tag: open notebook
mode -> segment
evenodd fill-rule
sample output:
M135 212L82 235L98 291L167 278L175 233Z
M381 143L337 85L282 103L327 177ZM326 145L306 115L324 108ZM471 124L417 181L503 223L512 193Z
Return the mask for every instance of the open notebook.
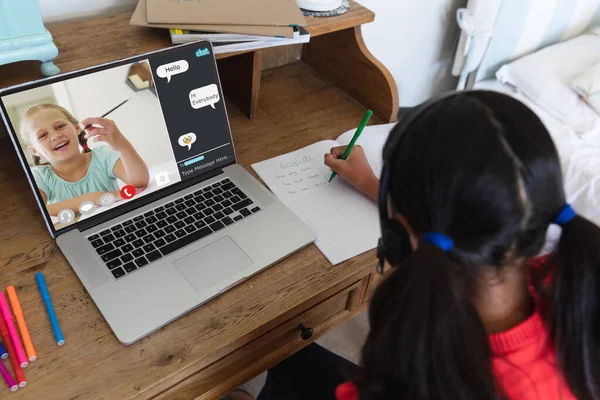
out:
M293 152L251 165L263 181L276 196L307 223L317 234L316 245L328 260L334 265L376 247L380 232L377 204L344 182L339 176L328 182L331 172L323 163L324 154L328 153L333 146L348 145L356 129L341 134L336 140L321 141ZM363 147L369 162L378 177L382 167L382 149L391 129L395 124L366 127L357 142Z

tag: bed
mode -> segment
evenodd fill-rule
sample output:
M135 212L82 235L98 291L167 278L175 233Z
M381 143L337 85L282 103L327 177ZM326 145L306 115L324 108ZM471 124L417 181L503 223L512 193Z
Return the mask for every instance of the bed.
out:
M490 0L485 2L470 0L467 7L458 11L458 23L462 31L455 58L453 73L460 78L458 89L483 89L501 92L517 98L531 108L542 120L551 134L559 151L565 180L565 189L568 199L579 213L600 225L600 114L589 104L576 104L580 111L585 111L585 119L579 114L573 121L569 121L542 101L538 90L533 96L528 87L540 76L554 79L554 73L563 81L571 82L578 69L589 69L596 63L600 64L600 0ZM530 77L522 82L514 82L505 78L506 66L520 65L515 60L533 59L541 53L541 49L561 43L580 41L584 34L587 41L591 40L595 44L585 46L585 59L575 67L577 57L563 57L550 63L540 63L538 71L533 71L529 62ZM559 108L570 101L575 101L570 92L563 98L558 96L558 91L552 94ZM570 90L572 86L568 83L564 86ZM547 85L540 85L542 92ZM598 35L597 40L590 35ZM545 49L546 55L551 51ZM545 57L537 57L547 61ZM573 96L582 101L581 97Z
M600 225L600 125L582 135L554 117L534 103L525 96L509 86L494 80L484 80L475 84L474 88L497 91L513 96L529 106L541 119L548 129L558 149L561 159L565 183L565 190L568 200L578 212Z

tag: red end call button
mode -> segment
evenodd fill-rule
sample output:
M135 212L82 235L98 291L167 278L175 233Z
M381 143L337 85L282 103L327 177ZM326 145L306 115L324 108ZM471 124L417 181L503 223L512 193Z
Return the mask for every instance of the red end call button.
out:
M135 196L136 190L133 186L129 185L125 185L127 186L122 187L120 191L120 194L123 199L130 199Z

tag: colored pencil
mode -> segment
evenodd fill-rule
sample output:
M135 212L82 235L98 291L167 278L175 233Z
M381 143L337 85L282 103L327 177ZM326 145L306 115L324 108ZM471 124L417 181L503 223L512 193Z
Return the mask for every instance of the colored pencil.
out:
M58 345L61 346L65 343L59 323L53 308L49 293L42 272L37 272L35 276L40 292L48 314L51 325L55 335L56 340Z
M371 110L367 110L367 111L362 120L350 142L346 148L341 158L342 160L346 160L349 155L351 150L355 144L369 120L373 113ZM334 170L330 177L329 182L333 181L332 180L337 174Z
M0 358L2 359L6 359L8 357L8 353L4 346L0 342Z
M131 99L132 98L129 98L120 103L116 106L111 109L102 115L101 118L103 118L105 117L114 111L119 108ZM86 129L88 129L94 124L89 124L84 127L84 131Z
M7 292L13 312L17 321L18 326L28 359L32 362L36 360L37 357L30 336L24 317L22 309L16 292L13 286L7 286Z
M24 387L27 383L23 372L18 361L15 350L10 339L7 327L3 318L0 318L0 334L8 351L9 356L17 382L18 382L20 387Z
M28 366L28 362L16 328L14 324L13 318L10 310L8 306L4 292L0 292L0 313L6 324L11 340L14 349L15 349L17 358L19 361L21 367L24 368Z
M10 374L6 367L4 366L3 362L0 361L0 373L7 384L10 390L11 391L15 391L19 388L17 384Z

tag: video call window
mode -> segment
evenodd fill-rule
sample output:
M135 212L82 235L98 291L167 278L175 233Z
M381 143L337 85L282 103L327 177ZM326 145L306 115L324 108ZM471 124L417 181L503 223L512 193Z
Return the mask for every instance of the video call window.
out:
M2 97L2 101L55 230L97 215L105 211L213 169L233 159L233 149L223 101L217 83L218 78L212 57L198 58L191 49L187 53L177 52L159 54L148 60L139 61L52 83ZM188 73L192 68L196 74Z

